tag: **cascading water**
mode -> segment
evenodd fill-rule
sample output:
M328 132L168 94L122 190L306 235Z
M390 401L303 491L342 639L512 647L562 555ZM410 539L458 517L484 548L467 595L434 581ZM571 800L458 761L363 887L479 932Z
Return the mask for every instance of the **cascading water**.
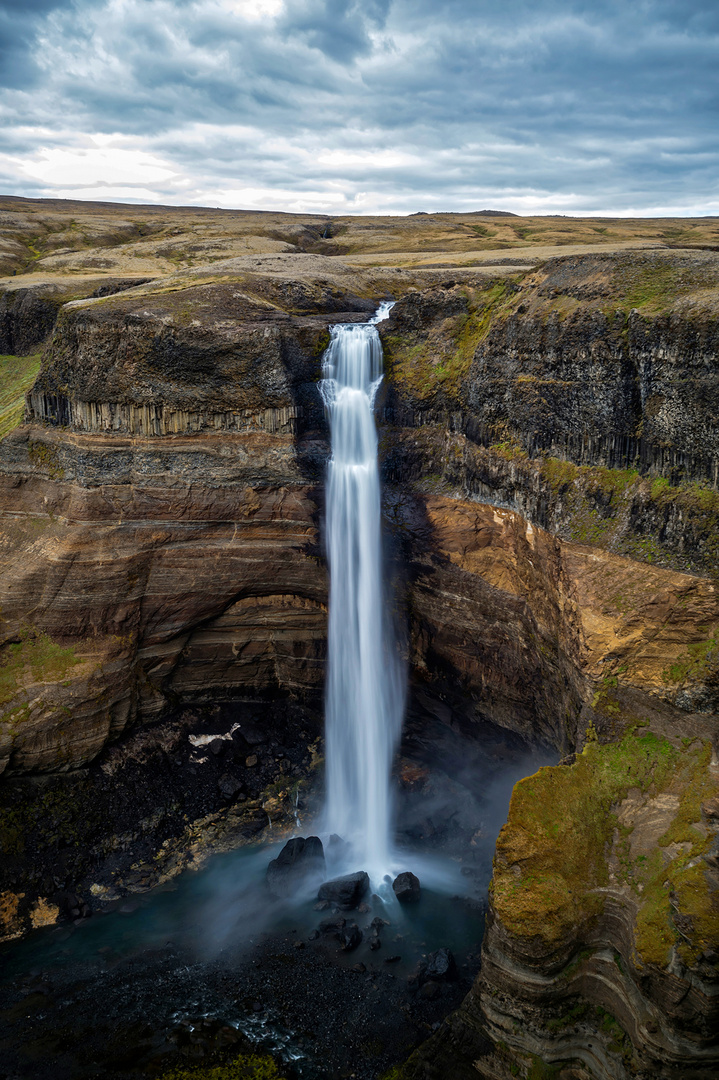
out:
M332 451L326 486L326 525L330 580L326 709L327 827L352 844L352 862L378 882L391 867L391 819L390 770L401 729L404 700L404 678L396 646L389 629L381 544L380 495L376 429L373 412L375 395L382 379L382 349L376 323L386 318L393 304L385 302L368 324L337 324L331 328L331 341L324 357L322 395L329 414Z

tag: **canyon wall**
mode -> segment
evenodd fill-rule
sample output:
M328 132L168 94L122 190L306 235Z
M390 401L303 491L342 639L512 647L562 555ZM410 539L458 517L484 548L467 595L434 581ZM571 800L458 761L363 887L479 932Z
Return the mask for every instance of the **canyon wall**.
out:
M383 333L388 372L379 406L388 551L403 598L414 722L423 711L475 738L489 725L567 756L566 762L518 785L497 851L482 974L464 1006L406 1066L417 1075L548 1075L621 1077L634 1067L648 1075L711 1075L716 981L715 866L716 713L719 696L717 569L717 266L712 253L649 253L557 259L530 273L437 272L359 271L313 255L240 259L63 307L27 403L26 421L0 443L1 582L0 755L6 792L21 793L40 829L43 785L83 778L104 792L160 754L168 785L162 830L149 825L143 835L149 857L169 843L177 870L186 823L170 790L179 730L204 731L203 709L229 705L211 731L227 743L240 706L256 710L234 760L221 745L212 777L238 830L255 835L294 775L315 762L324 667L327 588L322 546L322 479L329 446L317 383L329 322L364 319L382 296L399 297ZM72 888L89 869L80 857L52 881L59 848L86 843L76 804L33 872L19 847L1 889L8 933L21 932L42 890ZM113 845L93 818L94 875ZM286 745L258 762L251 748L255 737ZM574 845L592 858L561 864ZM240 814L233 800L245 788L251 797Z

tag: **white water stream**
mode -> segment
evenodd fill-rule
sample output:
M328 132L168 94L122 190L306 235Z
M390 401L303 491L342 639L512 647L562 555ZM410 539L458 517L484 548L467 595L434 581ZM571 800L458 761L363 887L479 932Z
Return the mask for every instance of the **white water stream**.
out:
M324 358L321 391L329 415L332 452L326 486L326 526L330 579L326 713L327 828L352 844L351 859L354 869L365 869L376 883L391 869L391 813L390 774L393 755L400 737L404 702L404 674L390 626L381 544L380 486L377 453L377 435L373 411L375 395L382 379L382 349L376 323L387 317L392 304L382 304L374 318L367 324L337 324L331 328L331 341Z

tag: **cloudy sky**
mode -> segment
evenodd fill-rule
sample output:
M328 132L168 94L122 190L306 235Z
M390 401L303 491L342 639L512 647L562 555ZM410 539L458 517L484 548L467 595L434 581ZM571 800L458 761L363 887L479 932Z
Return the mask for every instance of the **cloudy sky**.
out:
M490 207L524 213L719 214L719 0L248 0L0 0L0 191L20 195L345 213L469 210Z

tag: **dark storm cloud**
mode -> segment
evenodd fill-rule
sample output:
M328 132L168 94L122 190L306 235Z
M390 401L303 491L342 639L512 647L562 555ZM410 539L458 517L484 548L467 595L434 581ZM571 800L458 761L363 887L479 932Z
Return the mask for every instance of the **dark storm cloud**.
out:
M489 203L520 211L719 211L717 126L719 5L691 0L641 0L633 4L506 0L502 6L470 0L197 0L75 0L74 4L34 0L18 13L15 5L0 3L0 14L8 28L3 99L4 174L16 169L15 193L75 192L92 198L93 184L113 185L113 160L124 161L124 187L137 182L163 201L225 202L237 199L338 210L469 208ZM81 163L94 161L94 180L84 182L81 164L73 178L73 153ZM128 178L133 153L143 158L135 180Z

